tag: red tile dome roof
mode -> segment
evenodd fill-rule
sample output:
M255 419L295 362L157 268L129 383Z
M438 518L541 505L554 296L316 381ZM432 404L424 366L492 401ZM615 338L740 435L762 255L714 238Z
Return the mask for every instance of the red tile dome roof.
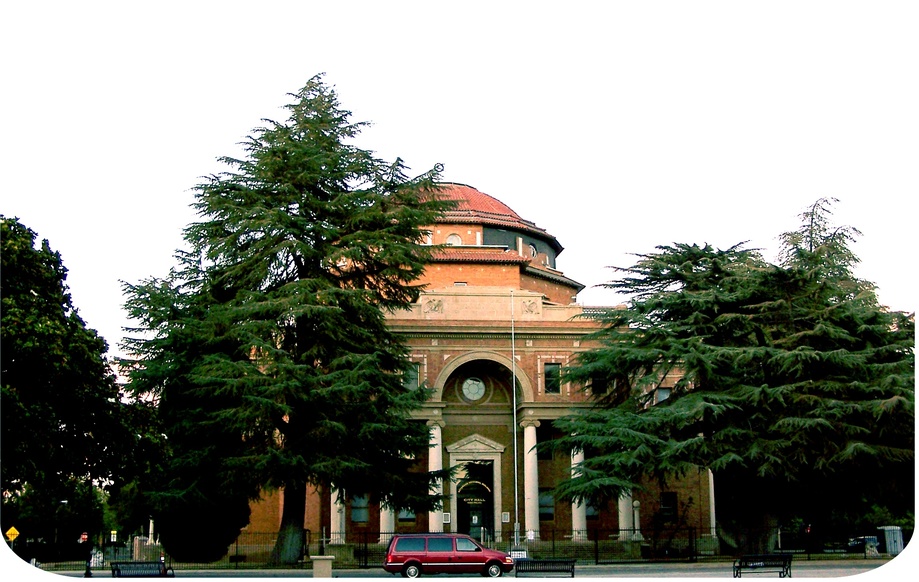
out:
M457 205L454 209L444 212L437 223L473 223L512 229L527 232L548 240L560 250L560 246L556 240L543 229L537 226L533 222L523 219L507 205L493 197L467 185L455 183L443 183L438 185L438 195L448 200L456 201Z

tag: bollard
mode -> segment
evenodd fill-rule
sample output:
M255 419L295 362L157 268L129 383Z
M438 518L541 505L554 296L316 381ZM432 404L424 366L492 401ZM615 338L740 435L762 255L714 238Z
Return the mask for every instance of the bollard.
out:
M332 563L334 559L334 556L328 556L324 555L322 556L309 556L312 562L313 576L315 578L332 578Z

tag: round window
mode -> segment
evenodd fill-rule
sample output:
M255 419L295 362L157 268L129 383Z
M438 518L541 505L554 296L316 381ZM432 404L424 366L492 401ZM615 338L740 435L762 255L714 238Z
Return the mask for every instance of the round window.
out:
M464 381L462 385L462 392L465 397L471 401L476 401L482 398L485 394L485 386L481 379L472 377Z

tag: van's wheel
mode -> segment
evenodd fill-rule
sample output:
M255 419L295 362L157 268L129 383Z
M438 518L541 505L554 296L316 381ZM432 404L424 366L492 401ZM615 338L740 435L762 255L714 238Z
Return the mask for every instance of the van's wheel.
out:
M502 571L501 566L497 563L493 562L488 564L486 569L484 575L488 577L498 577L502 576Z
M421 576L421 569L419 565L415 564L410 564L405 566L402 573L403 577L412 578L417 578Z

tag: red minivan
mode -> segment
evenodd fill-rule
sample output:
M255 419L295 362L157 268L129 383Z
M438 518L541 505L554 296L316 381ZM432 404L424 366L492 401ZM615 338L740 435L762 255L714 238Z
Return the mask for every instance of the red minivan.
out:
M514 563L512 558L505 553L483 547L467 534L429 533L427 534L395 534L391 540L387 551L383 568L390 573L401 573L403 577L415 578L424 574L440 574L479 573L484 576L497 577L512 570Z

